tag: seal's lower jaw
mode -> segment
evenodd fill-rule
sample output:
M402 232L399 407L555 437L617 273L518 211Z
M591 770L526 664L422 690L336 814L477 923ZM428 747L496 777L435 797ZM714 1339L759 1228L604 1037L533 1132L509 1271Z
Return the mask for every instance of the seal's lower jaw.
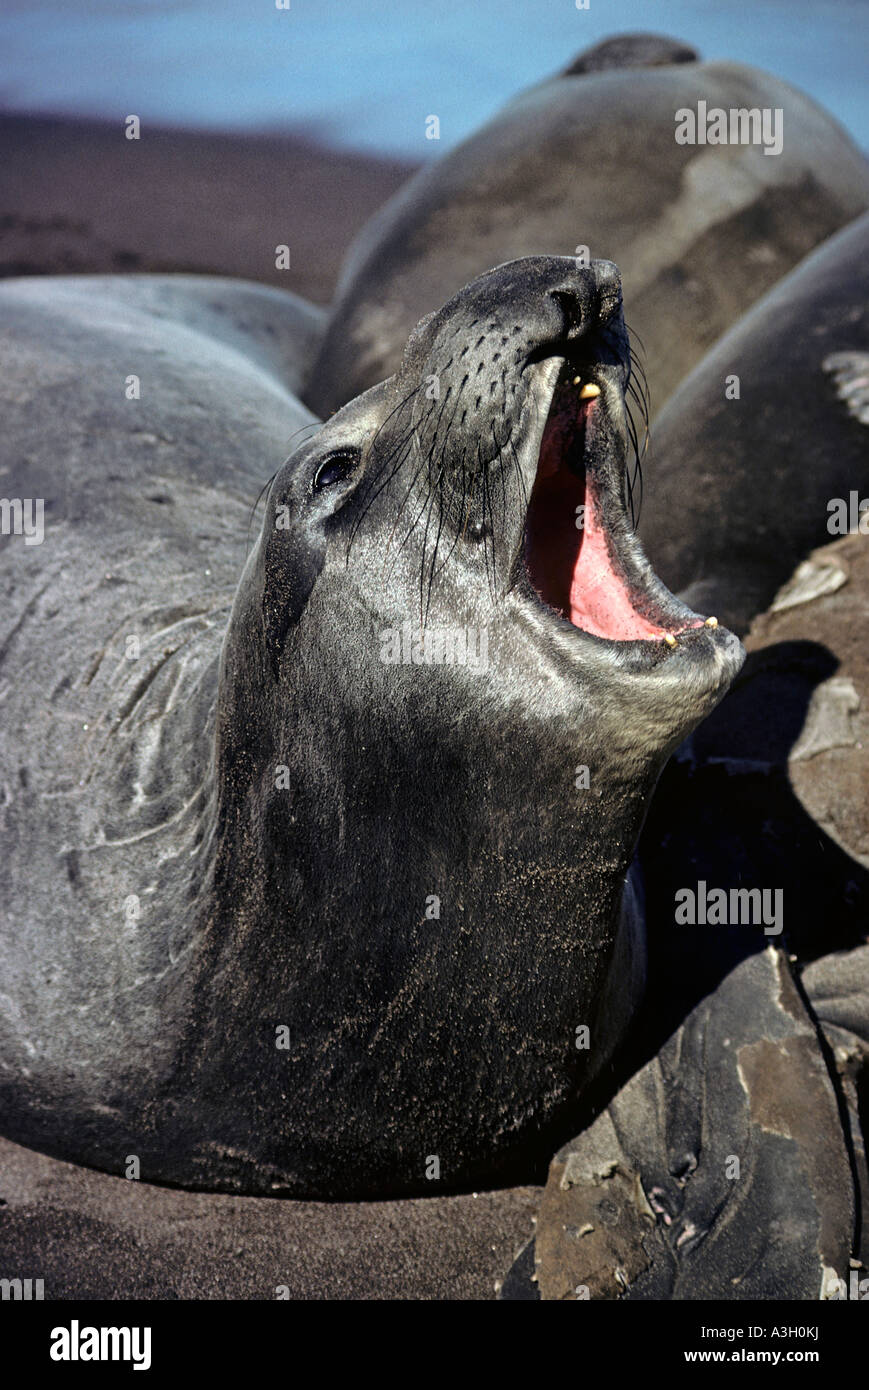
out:
M628 521L626 490L626 438L621 371L602 364L584 365L564 359L553 391L540 443L536 473L526 517L524 556L527 575L540 602L581 634L612 645L652 645L672 651L699 629L714 630L718 621L695 613L671 594L652 572Z

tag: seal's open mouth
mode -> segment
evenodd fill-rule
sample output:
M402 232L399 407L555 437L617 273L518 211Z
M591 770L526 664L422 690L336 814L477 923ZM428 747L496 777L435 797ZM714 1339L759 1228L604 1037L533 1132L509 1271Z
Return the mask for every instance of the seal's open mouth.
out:
M625 490L624 400L617 373L601 364L596 368L565 358L554 389L541 442L535 478L526 519L525 562L533 586L544 603L583 632L616 642L665 641L672 646L679 633L704 623L655 581L629 530Z

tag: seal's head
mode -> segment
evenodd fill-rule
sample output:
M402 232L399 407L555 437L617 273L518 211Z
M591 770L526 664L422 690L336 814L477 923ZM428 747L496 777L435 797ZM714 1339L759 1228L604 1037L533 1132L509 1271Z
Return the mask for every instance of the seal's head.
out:
M629 1022L642 985L643 931L629 869L648 798L667 755L724 693L743 656L737 639L674 599L651 572L629 520L627 389L630 369L617 268L605 261L583 269L562 257L512 261L480 278L415 329L398 374L341 410L295 453L273 481L261 535L241 583L224 652L217 736L218 803L213 978L237 1014L285 1021L294 1041L291 1061L240 1028L221 1047L241 1058L249 1125L216 1124L228 1146L257 1124L274 1186L327 1195L426 1190L426 1157L438 1155L442 1182L455 1185L511 1173L543 1127L557 1120L611 1055ZM206 1031L200 1039L200 1075L222 1043ZM225 1075L211 1089L217 1111Z

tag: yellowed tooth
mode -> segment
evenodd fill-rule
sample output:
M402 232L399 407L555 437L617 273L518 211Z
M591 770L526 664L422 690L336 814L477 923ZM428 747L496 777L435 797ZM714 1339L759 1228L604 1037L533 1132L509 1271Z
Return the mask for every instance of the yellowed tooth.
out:
M716 616L711 616L706 619L704 625L709 628L716 628L718 625L718 620Z
M664 633L664 639L665 643L672 648L678 646L676 637L668 633Z
M592 399L598 397L601 393L600 387L592 383L586 383L579 392L580 399Z

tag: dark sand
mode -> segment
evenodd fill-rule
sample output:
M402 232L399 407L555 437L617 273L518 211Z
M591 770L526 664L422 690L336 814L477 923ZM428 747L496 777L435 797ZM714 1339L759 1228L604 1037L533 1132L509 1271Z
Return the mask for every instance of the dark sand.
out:
M528 1187L493 1193L374 1203L324 1203L191 1193L113 1177L46 1157L0 1139L0 1277L43 1278L45 1299L276 1299L278 1286L287 1288L290 1298L351 1299L492 1299L519 1249L533 1233L532 1221L541 1189Z
M326 305L330 301L344 251L364 222L414 171L410 164L327 149L299 136L208 134L143 127L140 141L127 141L122 124L0 115L0 276L135 271L187 271L231 275L267 282ZM281 243L290 246L291 269L275 269L275 247Z

